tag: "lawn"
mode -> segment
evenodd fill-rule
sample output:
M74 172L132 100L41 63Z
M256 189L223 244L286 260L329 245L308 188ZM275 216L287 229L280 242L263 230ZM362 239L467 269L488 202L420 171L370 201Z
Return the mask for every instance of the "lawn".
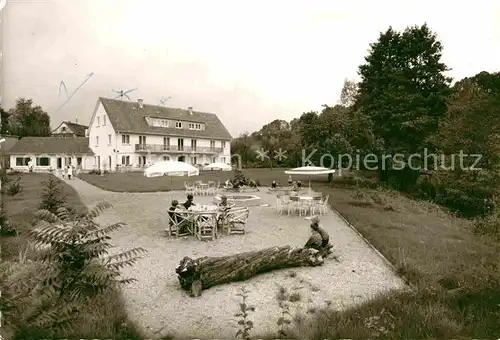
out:
M182 177L162 177L150 178L144 177L142 172L131 172L129 173L113 173L104 175L88 174L79 174L80 178L104 190L118 192L153 192L175 190L184 190L184 181L194 181L194 178ZM278 168L273 170L267 169L244 169L243 172L246 178L254 180L262 186L270 186L272 181L276 180L283 184L287 183L289 177L283 172L287 169ZM210 181L218 181L222 183L229 179L233 178L234 172L210 171L201 171L199 176L195 180ZM315 178L311 177L311 184L318 183L327 183L327 175ZM304 176L293 176L294 180L301 181L307 186L309 178Z
M4 208L11 223L16 224L18 236L0 236L2 255L2 269L12 268L16 275L23 277L23 285L28 285L31 279L37 282L39 275L36 263L29 260L33 255L27 235L32 226L32 222L41 202L40 194L44 187L43 182L53 175L43 174L33 174L15 175L7 175L8 183L4 183L6 190L20 176L21 191L13 196L4 193ZM84 317L78 321L76 328L66 334L52 334L49 329L45 332L34 331L29 328L23 328L14 332L12 325L19 324L18 315L14 315L11 319L5 316L2 321L2 335L6 338L28 339L49 338L126 338L140 338L128 320L124 307L121 292L114 290L108 294L100 296L81 307ZM77 212L86 212L86 208L73 188L58 179L60 185L61 193L66 197L66 206L73 209ZM2 281L2 292L7 293L12 286L5 286Z
M346 188L344 179L336 179L331 186L324 177L311 182L314 189L330 195L329 204L339 212L373 245L396 267L398 272L414 287L413 291L384 295L353 309L342 312L328 311L319 314L314 325L304 325L297 319L301 333L309 334L309 338L386 338L390 339L413 338L491 338L500 336L500 246L490 239L472 234L471 222L453 217L440 208L430 203L412 200L394 191ZM83 179L103 189L134 192L182 189L185 180L194 180L182 177L170 179L166 178L145 179L139 172L134 174L82 175ZM260 181L261 186L269 186L273 179L285 183L287 178L282 169L244 169L245 177ZM232 177L231 172L205 172L195 179L223 181ZM293 178L306 183L308 178Z

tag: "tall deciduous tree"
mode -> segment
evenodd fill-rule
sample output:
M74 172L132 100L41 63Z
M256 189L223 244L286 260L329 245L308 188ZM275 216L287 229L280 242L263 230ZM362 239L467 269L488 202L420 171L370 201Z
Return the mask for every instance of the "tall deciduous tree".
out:
M358 92L358 88L356 82L352 80L346 78L344 81L343 87L341 91L339 102L339 105L346 107L351 107L355 102L356 97Z
M9 110L9 125L11 134L15 134L19 137L32 136L50 136L51 131L50 124L50 116L39 106L34 106L32 99L21 98L17 100L15 107Z
M426 147L428 137L435 133L438 127L438 120L446 113L446 103L450 90L451 79L445 76L444 72L448 70L447 66L441 61L442 47L435 34L431 32L427 25L406 28L401 34L390 28L385 32L380 34L378 41L372 45L369 54L365 59L367 63L360 66L359 71L361 77L355 108L360 110L369 116L373 123L375 135L383 141L384 151L391 154L400 153L406 154L419 153ZM399 185L404 183L411 185L416 178L407 172L395 172L391 173ZM380 168L381 180L388 180L390 172Z
M0 107L0 134L5 135L5 134L9 134L9 112Z

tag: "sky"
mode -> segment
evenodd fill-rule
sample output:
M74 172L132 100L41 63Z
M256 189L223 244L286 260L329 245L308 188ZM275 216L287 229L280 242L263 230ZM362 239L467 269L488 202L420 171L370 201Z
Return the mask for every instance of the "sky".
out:
M496 72L500 67L500 1L480 0L469 2L386 0L353 0L347 1L321 0L137 0L9 0L3 12L3 73L1 81L4 108L11 108L19 97L31 98L49 113L54 128L64 119L88 125L98 97L116 97L115 91L138 88L129 94L132 101L142 98L146 104L160 104L160 97L170 97L166 106L185 108L192 106L194 110L216 113L234 137L245 131L253 132L274 119L292 120L307 111L320 110L323 104L336 105L345 78L357 78L358 66L363 63L369 47L388 26L401 30L408 26L427 23L444 45L443 60L452 69L448 74L457 80L483 71ZM58 110L67 98L66 91L58 91L62 80L70 94L88 78L68 103Z

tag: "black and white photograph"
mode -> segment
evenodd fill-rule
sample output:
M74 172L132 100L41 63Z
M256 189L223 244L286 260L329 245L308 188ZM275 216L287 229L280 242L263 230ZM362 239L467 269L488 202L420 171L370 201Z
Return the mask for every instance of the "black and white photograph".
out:
M354 0L350 2L286 0L0 0L0 340L99 339L127 340L256 339L332 340L337 339L500 339L500 2L491 0L457 3L437 1Z

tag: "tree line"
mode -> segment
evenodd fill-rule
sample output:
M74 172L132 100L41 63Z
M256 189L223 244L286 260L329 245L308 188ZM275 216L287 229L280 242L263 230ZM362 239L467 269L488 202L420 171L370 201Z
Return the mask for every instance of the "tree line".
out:
M11 135L20 138L28 136L39 137L46 137L51 135L50 116L41 108L43 107L34 104L32 99L19 98L16 102L15 106L9 110L5 110L0 107L0 119L1 117L0 132L1 135Z
M443 47L436 34L426 25L409 27L400 32L390 27L379 35L378 40L371 44L364 63L358 67L360 82L346 79L337 105L323 105L321 112L306 112L290 122L275 120L263 126L258 132L243 134L231 142L232 153L238 154L243 167L290 167L303 166L304 156L314 152L308 160L319 166L323 154L339 155L344 154L357 155L364 159L369 155L373 155L370 169L361 162L358 173L374 175L382 185L406 192L441 204L466 217L487 216L495 213L499 177L500 73L482 72L455 82L445 74L451 69L441 60ZM425 153L440 155L430 163L421 157L413 160L412 167L396 168L392 159L387 160L383 156L399 154L406 160L412 155ZM256 150L261 148L268 151L269 156L263 162L258 157ZM348 167L348 159L338 160L334 167ZM279 149L286 150L286 158L273 157ZM458 154L477 156L459 159ZM328 167L332 164L322 164Z

